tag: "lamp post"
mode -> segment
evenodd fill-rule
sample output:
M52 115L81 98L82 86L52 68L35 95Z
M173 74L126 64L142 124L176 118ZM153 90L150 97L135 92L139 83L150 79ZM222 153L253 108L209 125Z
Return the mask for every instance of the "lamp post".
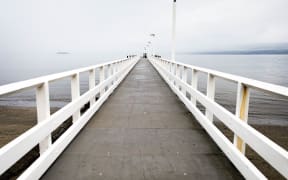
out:
M151 54L153 55L154 54L153 50L152 43L156 35L155 33L151 33L150 35L151 39L151 41L147 42L151 45ZM149 43L149 42L150 42L151 43Z
M150 54L153 55L152 48L152 46L151 41L148 41L146 46L149 48L150 48Z
M172 37L171 52L171 60L174 61L175 61L175 41L176 25L176 0L173 0L172 16Z

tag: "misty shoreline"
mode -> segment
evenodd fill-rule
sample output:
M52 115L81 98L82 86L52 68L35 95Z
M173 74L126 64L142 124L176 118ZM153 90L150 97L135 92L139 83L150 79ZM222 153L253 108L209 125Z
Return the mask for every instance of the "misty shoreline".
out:
M207 55L288 55L288 49L268 49L264 50L236 50L218 51L208 51L190 52L184 52L178 54L184 54Z

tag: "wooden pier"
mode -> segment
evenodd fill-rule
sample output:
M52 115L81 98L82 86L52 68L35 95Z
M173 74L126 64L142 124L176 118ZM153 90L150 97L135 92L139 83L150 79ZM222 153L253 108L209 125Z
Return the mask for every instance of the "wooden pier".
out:
M36 147L38 155L32 162L24 166L25 170L18 178L19 180L34 179L121 179L125 180L144 179L244 179L267 179L267 177L288 178L288 153L286 149L277 144L248 123L249 102L251 90L256 90L288 98L288 88L243 77L152 56L141 60L139 56L131 56L126 58L82 68L0 86L0 96L34 89L36 100L37 121L35 125L7 144L0 149L0 175L4 175L22 160ZM71 94L71 101L55 112L50 113L50 92L49 87L52 82L70 78ZM215 101L215 95L216 79L221 79L237 85L236 105L235 114L229 111ZM246 144L262 161L270 166L263 168L262 164L256 163L245 154ZM207 75L207 92L202 94L197 87L200 73ZM84 73L88 73L89 90L80 95L80 78ZM60 136L52 141L52 134L68 120L72 122ZM216 118L231 132L232 138L223 133L215 122ZM276 174L265 174L266 169L276 172ZM205 110L200 110L197 104L201 104ZM88 108L84 112L83 107Z
M184 105L171 90L153 67L148 60L143 59L138 62L134 68L83 129L62 154L41 178L54 180L59 179L116 179L123 180L150 179L161 179L165 180L180 179L244 179L237 170L221 151Z

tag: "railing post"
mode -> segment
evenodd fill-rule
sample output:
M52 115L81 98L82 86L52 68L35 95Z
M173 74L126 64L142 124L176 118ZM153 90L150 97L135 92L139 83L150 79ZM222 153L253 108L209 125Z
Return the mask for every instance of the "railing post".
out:
M111 64L108 65L107 74L107 78L110 78L112 74L112 69ZM112 83L110 83L107 85L108 89L109 89Z
M112 77L114 73L114 64L110 64L110 77ZM113 77L112 80L110 84L112 87L113 83Z
M36 95L37 113L37 122L39 123L45 120L50 117L50 109L49 90L49 86L48 82L46 82L41 85L37 87L36 91ZM50 134L44 139L39 144L40 151L40 155L42 154L51 146L52 142L51 138L51 134Z
M176 77L180 79L181 79L180 74L180 65L176 64ZM176 83L176 86L179 91L180 89L180 84L178 83Z
M170 63L166 61L166 67L168 79L170 82Z
M119 68L119 63L117 61L114 65L115 71L114 72L118 74ZM114 81L117 81L118 79L118 75L114 77Z
M191 70L192 76L192 80L191 84L193 89L197 90L198 84L198 71L194 69ZM192 104L196 106L196 98L192 96L192 95L191 93L191 98Z
M89 72L89 90L93 89L95 86L95 80L96 82L95 77L95 69L91 69ZM92 107L92 106L95 102L95 96L93 96L90 101L90 107Z
M174 85L176 85L176 79L175 81L176 71L176 64L174 63L172 63L172 75L173 73L172 80Z
M183 66L182 79L186 84L187 82L187 67ZM182 87L182 92L186 98L186 89L183 85Z
M249 103L250 91L248 87L239 82L238 84L236 108L236 116L246 123L248 122L248 117ZM245 154L245 142L239 137L235 134L234 135L234 144L238 149L238 150L244 154Z
M101 66L99 69L99 82L101 85L102 81L103 83L105 79L104 66ZM100 98L105 92L105 87L101 87L103 88L100 88Z
M121 71L123 66L122 61L120 61L119 64L119 71Z
M72 101L73 101L79 97L80 97L80 86L79 73L76 73L76 74L72 76L71 83L71 91ZM77 121L80 117L80 109L78 110L74 113L72 117L73 121L73 123Z
M115 64L113 64L115 63L111 64L111 73L113 77L112 80L111 85L115 84L114 83L115 78L114 80L115 70Z
M215 93L215 76L209 73L208 72L207 87L207 97L212 100L214 101ZM205 113L207 118L211 121L213 121L213 112L209 111L206 107L206 113Z
M174 72L172 71L173 67L173 64L171 62L167 62L169 63L169 67L168 68L170 69L168 69L170 73ZM171 82L172 81L171 74L169 76L169 81Z

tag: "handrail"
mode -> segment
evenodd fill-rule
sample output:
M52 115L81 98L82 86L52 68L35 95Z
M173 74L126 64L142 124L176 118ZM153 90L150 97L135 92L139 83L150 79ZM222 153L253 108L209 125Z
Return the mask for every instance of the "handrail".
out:
M45 82L51 82L65 78L72 76L74 74L86 72L90 71L90 70L98 68L103 66L107 66L107 65L119 63L128 59L120 59L113 61L104 63L86 67L81 68L63 72L39 77L31 79L18 82L12 83L6 85L0 86L0 96L7 94L14 93L28 88L32 88L36 86L38 86Z
M83 68L56 74L46 76L7 85L0 87L0 95L18 92L28 88L36 88L37 119L38 123L30 129L0 149L0 175L2 174L39 143L40 151L40 157L31 165L24 172L18 179L39 179L73 139L101 106L113 91L126 76L139 60L139 57L130 57L128 58ZM71 87L72 101L58 111L51 115L50 116L49 82L61 79L66 77L71 77ZM51 133L72 115L73 123L53 144L51 141ZM80 96L80 92L79 73L89 71L89 90ZM90 107L84 114L80 115L80 110L86 103L90 103ZM99 68L99 84L95 85L95 69ZM96 101L95 96L100 93L100 98ZM105 68L107 68L107 73L105 73Z
M174 92L192 113L198 121L236 167L243 175L246 179L267 179L245 156L245 142L260 155L265 160L280 173L285 177L288 178L288 152L284 149L259 132L247 123L248 119L249 97L250 88L255 88L264 91L286 96L288 93L288 88L245 78L203 68L201 68L185 64L153 57L148 58L152 64ZM235 115L214 101L215 89L215 77L218 77L238 83L237 98L236 113ZM213 123L213 114L228 127L228 128L234 132L234 143L230 142L218 128ZM197 73L201 71L208 74L207 85L207 94L205 95L197 90L197 86L198 78ZM206 110L205 115L197 108L196 101L202 104ZM187 70L191 68L192 80L191 84L187 82ZM189 99L186 93L190 94ZM253 82L256 84L249 84ZM274 88L279 88L278 90Z
M218 71L206 68L204 68L187 64L181 63L182 62L177 62L165 59L160 59L162 60L173 64L177 64L187 68L193 69L204 73L211 74L217 77L234 82L239 82L247 86L264 91L280 95L284 96L288 96L288 88L282 86L264 82L252 79L239 76L231 74Z

